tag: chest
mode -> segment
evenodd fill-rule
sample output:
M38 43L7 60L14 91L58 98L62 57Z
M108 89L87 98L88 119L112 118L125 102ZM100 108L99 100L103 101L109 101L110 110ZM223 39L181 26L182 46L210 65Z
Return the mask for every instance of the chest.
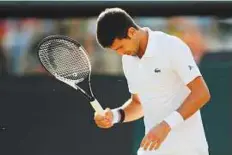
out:
M162 58L156 59L152 58L148 58L141 60L134 61L130 66L129 72L130 78L128 78L129 82L133 84L139 93L140 90L141 91L151 91L158 90L158 91L169 88L175 83L176 79L176 75L167 59Z

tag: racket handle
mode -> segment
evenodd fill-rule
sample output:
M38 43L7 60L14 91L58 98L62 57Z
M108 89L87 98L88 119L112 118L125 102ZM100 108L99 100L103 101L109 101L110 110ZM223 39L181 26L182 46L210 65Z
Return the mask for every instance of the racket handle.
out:
M99 102L95 99L94 101L90 102L91 105L95 111L96 112L99 114L103 115L104 113L104 111L102 107Z

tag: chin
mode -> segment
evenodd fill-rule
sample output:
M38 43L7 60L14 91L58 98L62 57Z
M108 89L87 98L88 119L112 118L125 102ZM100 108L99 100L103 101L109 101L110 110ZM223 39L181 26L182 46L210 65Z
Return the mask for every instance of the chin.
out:
M136 54L131 52L132 53L127 54L131 56L136 56Z
M133 56L137 56L138 54L138 52L133 52Z

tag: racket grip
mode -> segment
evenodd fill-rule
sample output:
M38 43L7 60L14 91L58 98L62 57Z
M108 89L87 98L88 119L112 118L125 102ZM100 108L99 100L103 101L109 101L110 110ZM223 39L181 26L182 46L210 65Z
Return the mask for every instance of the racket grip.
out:
M90 102L91 105L95 111L96 112L99 114L103 115L104 113L104 111L102 107L99 102L95 99L94 101Z

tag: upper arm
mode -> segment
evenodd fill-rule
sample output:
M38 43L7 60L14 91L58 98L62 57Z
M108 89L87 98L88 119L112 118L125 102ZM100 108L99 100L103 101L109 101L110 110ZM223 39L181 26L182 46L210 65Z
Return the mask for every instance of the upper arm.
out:
M180 39L176 37L170 37L170 46L167 47L171 50L169 51L168 52L172 69L176 72L186 85L188 84L197 77L200 76L202 76L196 63L194 59L191 51L189 47Z
M137 94L131 94L131 97L132 101L136 103L141 104L140 100Z
M194 80L187 84L187 86L191 91L192 92L199 94L199 96L203 96L201 95L205 96L210 97L210 93L206 83L205 82L203 78L204 77L198 77L194 79Z

